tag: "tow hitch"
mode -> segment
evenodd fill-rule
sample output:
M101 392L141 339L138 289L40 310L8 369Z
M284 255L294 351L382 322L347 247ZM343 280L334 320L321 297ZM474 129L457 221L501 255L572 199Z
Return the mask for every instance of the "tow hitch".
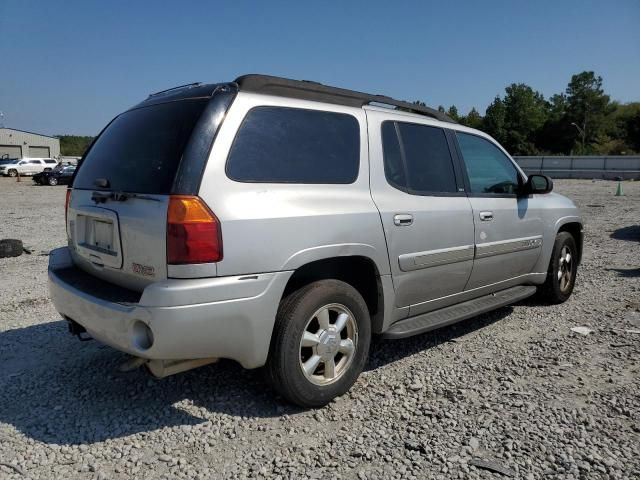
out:
M70 318L66 317L68 324L68 329L70 334L77 336L80 341L89 341L93 339L87 332L85 328L81 325Z

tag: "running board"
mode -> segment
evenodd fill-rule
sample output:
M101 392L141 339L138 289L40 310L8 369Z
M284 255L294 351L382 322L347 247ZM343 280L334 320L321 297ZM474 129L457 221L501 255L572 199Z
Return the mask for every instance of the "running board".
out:
M394 339L399 339L419 334L455 323L519 301L534 294L538 288L534 286L516 286L481 297L420 315L396 322L383 334L383 338Z

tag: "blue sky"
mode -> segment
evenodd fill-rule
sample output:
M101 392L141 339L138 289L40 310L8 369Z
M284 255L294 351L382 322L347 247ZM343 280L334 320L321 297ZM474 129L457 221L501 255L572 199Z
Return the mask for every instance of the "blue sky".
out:
M295 2L263 1L203 2L99 1L44 1L0 0L0 111L4 112L4 126L50 134L96 134L111 118L151 92L194 81L214 82L231 80L241 74L258 72L304 79L411 100L420 99L433 106L454 104L465 114L473 105L481 111L512 82L525 82L546 96L564 91L572 74L591 69L604 78L605 89L614 99L624 102L640 100L640 0L439 1Z

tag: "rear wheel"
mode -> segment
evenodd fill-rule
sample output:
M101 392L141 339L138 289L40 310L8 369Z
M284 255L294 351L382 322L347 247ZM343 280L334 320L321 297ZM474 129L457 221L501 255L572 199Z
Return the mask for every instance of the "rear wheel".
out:
M57 178L53 177L49 177L48 180L48 184L52 186L56 186L58 183L58 182Z
M577 249L575 240L571 234L567 232L560 232L556 237L548 270L545 282L539 289L539 296L544 302L555 304L564 302L571 296L575 283L577 272L578 262Z
M274 389L290 401L304 407L320 407L349 390L362 371L367 360L371 335L370 317L366 304L357 290L347 283L336 280L322 280L303 287L282 300L279 308L273 333L269 357L265 368L267 379Z

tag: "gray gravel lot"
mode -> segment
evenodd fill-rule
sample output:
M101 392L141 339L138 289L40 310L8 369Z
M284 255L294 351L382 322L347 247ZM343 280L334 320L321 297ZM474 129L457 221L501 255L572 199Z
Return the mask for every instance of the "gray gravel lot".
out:
M556 190L573 198L581 208L588 223L584 257L573 298L561 306L539 306L532 299L433 333L399 341L375 341L369 366L350 393L321 410L304 411L284 403L268 390L257 371L246 371L228 360L159 381L140 371L124 374L115 370L126 356L96 342L79 342L70 335L48 299L46 283L47 251L65 243L63 202L65 187L32 187L31 182L0 178L0 238L20 238L34 252L0 262L0 478L271 478L502 478L499 474L471 465L476 457L495 462L520 478L640 478L640 392L638 356L640 343L640 182L625 182L625 197L614 197L615 182L556 181ZM571 326L587 326L594 332L585 336L570 331Z

